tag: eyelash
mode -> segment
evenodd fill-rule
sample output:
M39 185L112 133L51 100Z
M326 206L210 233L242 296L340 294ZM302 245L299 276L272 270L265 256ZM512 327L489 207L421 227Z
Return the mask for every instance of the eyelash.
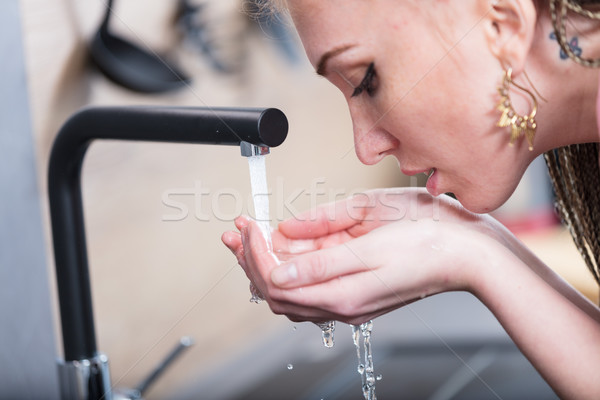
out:
M371 63L368 68L363 79L359 85L355 88L351 96L351 97L355 97L361 94L365 91L369 96L373 96L376 89L376 85L374 83L376 76L376 72L374 67L374 63Z

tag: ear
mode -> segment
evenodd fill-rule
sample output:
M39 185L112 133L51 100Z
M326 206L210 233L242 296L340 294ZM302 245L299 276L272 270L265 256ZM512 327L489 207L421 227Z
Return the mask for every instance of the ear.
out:
M514 77L523 71L526 59L531 47L534 38L537 19L537 13L533 0L492 0L492 4L486 0L488 12L484 18L486 40L490 51L500 62L505 67L512 67Z

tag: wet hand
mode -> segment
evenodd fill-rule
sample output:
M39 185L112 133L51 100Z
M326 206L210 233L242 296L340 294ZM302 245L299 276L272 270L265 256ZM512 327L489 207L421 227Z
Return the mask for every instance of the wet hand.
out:
M373 191L371 200L355 198L320 207L304 215L281 223L278 230L273 232L273 250L269 249L257 224L244 218L235 221L240 233L230 232L223 235L223 241L232 250L251 281L258 287L275 313L285 314L292 320L307 320L315 322L333 319L355 324L368 320L425 296L447 290L469 289L465 271L467 250L476 244L482 235L475 227L482 225L476 216L463 212L451 201L442 201L438 210L434 210L435 199L419 190L413 190L402 196L388 191Z

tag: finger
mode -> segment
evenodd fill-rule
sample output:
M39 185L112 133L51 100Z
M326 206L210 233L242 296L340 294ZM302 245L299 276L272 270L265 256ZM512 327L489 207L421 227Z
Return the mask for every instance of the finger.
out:
M275 254L282 259L287 259L294 255L318 250L324 247L330 247L334 244L338 244L353 238L344 231L324 237L315 239L293 239L286 236L281 232L276 229L271 231L272 247ZM250 220L240 217L241 219L236 224L242 229L248 225Z
M221 239L224 244L231 250L234 251L239 247L241 246L241 236L239 232L231 231L227 231L222 234Z
M289 238L283 234L278 230L274 230L272 233L272 240L273 248L276 254L282 253L286 253L291 255L314 251L319 249L320 245L318 241L311 239L293 239Z
M320 284L282 291L282 296L277 307L284 311L284 315L297 317L312 321L337 320L355 325L411 303L415 300L414 296L408 297L395 291L372 272L363 272L336 279ZM347 301L339 301L344 298Z
M348 292L341 292L341 288L337 288L330 282L320 285L281 291L282 300L274 301L270 298L269 305L272 311L276 314L282 314L299 321L321 322L331 320L347 321L360 319L367 320L369 316L382 312L378 310L374 312L371 309L370 304L365 305L361 302L357 302L352 308L339 303L341 298L347 298Z
M355 196L344 200L319 206L315 209L307 211L295 217L282 222L278 225L278 229L286 236L293 239L307 239L319 237L348 229L364 220L365 215L369 210L367 197L359 196Z
M230 232L226 232L222 235L221 240L229 249L235 256L238 262L243 269L246 270L244 250L240 233L231 231Z
M238 216L234 221L235 226L241 231L243 228L247 227L250 221L250 220L248 217L244 216Z
M256 222L252 220L248 220L248 226L242 229L242 237L245 242L244 245L246 254L251 256L253 263L259 271L269 271L280 263L279 262L271 250L264 232Z
M241 232L241 238L244 251L244 260L242 266L250 280L254 283L256 287L265 297L269 296L270 288L271 284L266 282L265 277L269 277L270 271L279 264L278 259L270 249L265 236L263 232L256 222L248 219L247 225L242 227Z
M317 307L312 307L284 302L277 302L269 301L269 306L272 312L279 315L285 315L289 318L293 318L297 321L322 321L326 320L337 319L336 315L332 314L329 310L325 310Z
M361 244L359 238L347 243L298 256L289 262L279 266L272 271L270 276L273 283L277 286L283 288L291 288L317 284L342 276L375 269L367 263L367 257L362 257Z
M277 230L277 235L273 235L273 246L276 252L284 252L290 255L295 255L314 251L335 246L353 239L361 234L356 235L356 236L345 230L333 233L313 239L291 239L284 236Z

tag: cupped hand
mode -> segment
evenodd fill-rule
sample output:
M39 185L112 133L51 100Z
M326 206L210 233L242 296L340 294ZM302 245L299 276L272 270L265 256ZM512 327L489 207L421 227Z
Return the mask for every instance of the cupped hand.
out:
M481 233L486 225L479 216L469 213L451 199L436 199L420 189L378 190L335 203L322 206L279 224L278 229L272 232L273 246L269 246L257 223L245 217L236 218L236 225L240 232L225 232L223 241L235 255L248 277L264 296L274 313L286 315L294 321L313 321L338 320L354 324L361 323L426 296L443 291L469 289L469 249L484 244L487 235Z

